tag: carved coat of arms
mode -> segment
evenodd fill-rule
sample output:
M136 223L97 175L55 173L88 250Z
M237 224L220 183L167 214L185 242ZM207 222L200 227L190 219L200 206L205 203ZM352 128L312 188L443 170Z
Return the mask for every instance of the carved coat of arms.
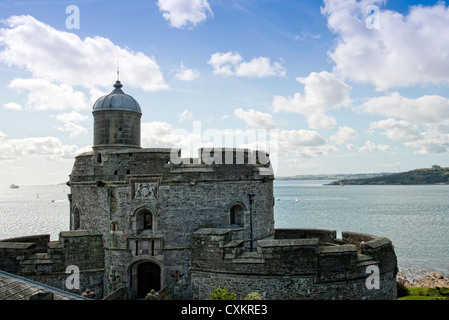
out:
M157 187L156 183L151 183L145 182L143 183L135 183L135 199L152 199L156 198L157 194Z

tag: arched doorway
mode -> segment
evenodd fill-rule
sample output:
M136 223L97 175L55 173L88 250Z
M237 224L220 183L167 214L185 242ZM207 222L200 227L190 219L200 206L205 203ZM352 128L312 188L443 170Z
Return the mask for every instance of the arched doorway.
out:
M157 264L150 262L144 262L137 265L134 270L136 275L135 279L136 281L134 282L137 287L134 292L136 293L136 298L143 298L153 289L156 291L160 291L161 287L161 268Z

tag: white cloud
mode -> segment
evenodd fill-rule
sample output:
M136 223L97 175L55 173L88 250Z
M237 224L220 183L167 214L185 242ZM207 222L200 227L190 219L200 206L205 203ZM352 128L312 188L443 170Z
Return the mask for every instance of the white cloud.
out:
M395 11L382 9L382 5L387 1L325 0L322 12L327 18L329 29L338 36L336 47L328 54L335 63L334 71L346 78L365 83L373 84L378 90L384 90L396 87L403 87L429 83L449 84L449 57L447 53L449 49L449 9L444 2L438 2L432 6L410 6L408 14L404 15ZM367 6L374 4L380 6L379 17L379 29L368 29L364 24L371 14L365 12Z
M186 155L192 155L196 157L197 149L202 146L201 141L201 133L191 132L181 129L175 129L168 123L164 122L154 121L155 122L142 123L141 126L142 147L146 147L177 148L181 148L183 156Z
M276 76L282 76L282 77L286 75L286 71L284 67L278 62L272 64L269 58L265 57L259 57L255 58L248 62L243 62L236 66L235 75L242 77L249 77L262 78Z
M230 52L225 53L216 53L212 54L210 59L207 63L213 66L214 70L214 74L229 75L234 75L233 67L238 64L244 59L238 53Z
M187 109L182 112L183 113L177 114L177 116L180 122L189 121L191 120L193 115L191 111L190 113Z
M170 25L175 28L192 27L196 26L199 23L207 19L208 16L213 16L213 12L207 0L158 0L157 4L159 8L159 10L164 12L163 15L164 19L170 22Z
M449 124L449 99L438 95L426 95L418 98L412 99L404 97L397 92L393 92L388 95L369 99L358 108L365 112L387 116L387 117L398 118L417 123L426 124L435 124L439 123L444 124Z
M314 129L330 129L334 128L337 123L337 120L333 117L323 114L311 114L308 118L308 124L309 128Z
M435 127L428 127L426 131L422 133L422 138L415 140L411 139L405 142L404 145L415 149L415 154L421 154L441 153L449 151L449 133L447 128L442 128L437 126Z
M448 132L449 118L449 99L436 95L427 95L412 99L404 97L397 92L393 92L388 95L369 99L356 109L370 113L390 117L384 120L370 123L370 131L379 130L388 138L395 141L402 141L406 147L414 148L416 154L440 153L449 151L449 136Z
M15 66L25 69L31 73L33 77L53 82L74 86L81 86L90 90L98 86L110 88L115 80L114 75L117 61L120 62L121 69L125 71L121 73L121 80L123 84L140 88L146 91L154 91L167 89L168 87L154 57L149 57L141 52L134 52L127 48L122 48L106 38L100 37L87 37L83 40L74 34L57 30L52 27L37 20L31 16L13 16L3 21L7 28L0 29L0 45L4 48L0 53L0 61L10 66Z
M16 78L8 84L8 89L13 89L20 93L25 90L29 92L27 96L27 107L31 110L54 110L59 111L69 109L81 110L90 108L89 107L86 101L84 93L78 91L74 91L71 86L64 84L58 85L42 79L28 79Z
M291 154L297 157L306 157L306 158L322 156L326 155L331 152L336 151L336 147L332 145L316 131L310 130L304 130L281 130L279 133L279 146L280 154Z
M90 147L80 148L74 145L64 145L57 137L38 137L18 139L7 139L5 134L0 132L0 160L15 159L21 157L40 156L50 160L73 159L78 154L85 151L90 150Z
M73 111L69 113L58 114L56 117L57 120L64 122L80 122L88 120L88 116L83 115L78 112L74 111Z
M187 69L181 62L181 66L177 71L175 75L176 78L183 81L192 81L199 77L200 75L199 71L191 69Z
M248 126L257 129L272 129L277 127L273 119L271 114L267 113L260 112L253 109L248 110L250 111L245 111L239 108L234 111L235 116L240 119L244 121Z
M83 127L72 122L67 122L60 126L56 128L59 130L65 132L70 132L69 138L70 137L71 138L84 134L85 134L89 131L87 129Z
M348 149L351 149L353 145L349 142L352 140L356 139L358 136L358 134L355 129L352 128L347 126L342 126L344 127L339 127L339 128L338 132L330 137L330 140L334 141L336 144L342 146L342 145L346 145Z
M420 129L420 127L415 124L403 120L389 119L373 122L370 125L370 131L379 130L383 132L383 134L391 140L398 141L403 141L404 145L417 150L413 151L417 154L441 153L449 151L449 136L448 127L439 125L433 126L426 126L424 130Z
M292 97L287 98L282 96L275 96L272 103L275 112L289 112L303 114L309 118L309 127L313 129L326 128L331 128L335 126L336 122L335 118L325 115L325 113L331 110L337 109L342 106L348 106L351 102L349 95L350 91L350 87L333 74L325 71L319 73L313 72L307 77L301 77L296 80L304 85L304 94L297 93Z
M64 122L62 126L57 127L58 130L66 132L70 132L70 138L75 137L84 134L85 134L89 131L87 129L77 124L74 123L77 122L87 121L88 117L77 112L73 111L71 111L73 112L56 115L56 119L59 121Z
M229 75L252 78L264 78L277 76L282 77L286 75L286 70L279 62L271 63L270 59L266 57L253 58L250 62L244 62L243 59L239 53L231 52L227 52L225 53L215 53L211 55L210 59L207 63L213 67L213 73L221 75Z
M11 110L19 111L22 110L22 106L14 102L8 102L10 103L5 103L4 105L4 109Z
M390 118L390 119L383 120L376 122L370 122L370 131L379 130L383 131L383 134L391 140L398 141L407 141L423 139L422 138L421 132L418 126L412 123L408 122L404 120L398 120Z
M372 153L379 152L384 153L390 150L391 148L390 146L381 144L377 145L376 145L370 141L366 141L365 145L359 148L358 150L359 152L368 153Z

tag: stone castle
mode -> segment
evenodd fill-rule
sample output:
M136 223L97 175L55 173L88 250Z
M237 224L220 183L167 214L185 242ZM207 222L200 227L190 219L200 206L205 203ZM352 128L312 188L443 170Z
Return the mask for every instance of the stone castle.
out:
M174 299L207 299L213 286L225 288L243 298L246 294L257 291L267 299L397 299L396 284L397 263L395 253L390 239L359 233L343 232L341 240L336 237L336 231L307 229L276 229L274 220L273 173L268 153L244 149L200 148L197 158L182 158L180 149L142 148L140 144L140 121L142 112L138 102L122 91L122 84L117 80L111 93L98 99L93 106L94 132L92 151L77 155L70 177L70 231L61 231L57 241L50 241L49 234L0 240L0 269L62 289L80 294L87 289L95 293L96 299L143 299L153 288L162 297L168 293ZM69 288L67 284L68 268L74 266L79 270L79 287Z

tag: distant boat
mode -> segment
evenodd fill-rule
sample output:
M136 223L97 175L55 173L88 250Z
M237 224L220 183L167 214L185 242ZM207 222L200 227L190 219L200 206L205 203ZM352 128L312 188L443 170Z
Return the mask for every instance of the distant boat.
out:
M14 184L11 184L10 189L15 189L19 188L19 186Z

